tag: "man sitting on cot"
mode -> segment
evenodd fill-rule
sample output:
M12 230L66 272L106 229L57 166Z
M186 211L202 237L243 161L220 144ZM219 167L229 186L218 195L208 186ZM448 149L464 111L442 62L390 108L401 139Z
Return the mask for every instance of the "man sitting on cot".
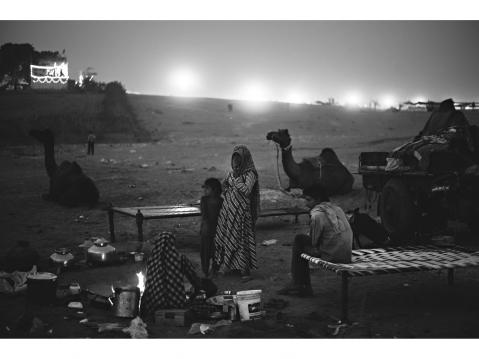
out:
M279 291L278 294L295 294L301 296L313 296L310 277L309 262L301 258L301 253L306 253L312 256L317 257L330 262L339 263L351 263L353 234L351 227L343 210L338 206L330 202L328 196L322 188L318 187L311 187L303 190L303 197L307 202L307 207L311 209L310 214L310 222L309 235L303 234L298 234L295 238L292 250L291 272L292 276L292 283Z

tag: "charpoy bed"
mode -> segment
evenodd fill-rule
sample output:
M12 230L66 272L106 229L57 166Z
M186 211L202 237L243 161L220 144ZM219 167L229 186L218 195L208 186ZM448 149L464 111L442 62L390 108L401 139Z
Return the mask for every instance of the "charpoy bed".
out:
M351 277L410 272L436 270L447 269L448 273L448 280L449 284L453 284L454 274L454 269L462 267L479 266L479 251L470 251L464 248L458 247L442 247L428 245L424 246L411 246L367 249L353 250L352 255L352 263L346 264L332 263L303 253L301 257L322 269L333 271L342 277L342 310L341 321L348 321L348 284Z

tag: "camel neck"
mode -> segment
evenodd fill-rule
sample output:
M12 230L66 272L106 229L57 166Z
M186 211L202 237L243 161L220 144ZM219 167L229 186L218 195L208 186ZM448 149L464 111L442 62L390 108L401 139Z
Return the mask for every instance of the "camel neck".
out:
M292 154L292 149L291 147L287 150L282 150L282 161L284 170L289 177L297 180L300 176L301 170L299 164L295 162L295 161Z
M54 147L54 143L53 141L50 143L46 142L44 143L45 159L45 164L48 176L52 177L57 168L57 165L55 160Z

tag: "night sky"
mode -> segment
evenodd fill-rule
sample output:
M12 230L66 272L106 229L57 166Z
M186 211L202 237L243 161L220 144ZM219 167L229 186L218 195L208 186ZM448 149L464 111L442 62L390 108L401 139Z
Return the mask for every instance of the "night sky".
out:
M423 99L440 100L449 96L459 100L479 100L479 48L477 40L479 21L184 21L0 21L0 43L30 43L38 50L66 50L71 77L78 78L79 71L90 66L94 68L100 81L121 81L129 91L148 94L305 101L325 100L330 96L343 103L353 98L357 101L381 100L385 95L398 101Z

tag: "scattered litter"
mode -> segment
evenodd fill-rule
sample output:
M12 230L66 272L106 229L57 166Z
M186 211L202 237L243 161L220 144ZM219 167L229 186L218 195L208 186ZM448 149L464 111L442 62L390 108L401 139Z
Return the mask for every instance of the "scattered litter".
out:
M79 219L83 219L86 218L82 215L81 215L77 218Z
M404 283L403 285L404 287L408 287L411 285L408 283Z
M88 318L85 318L81 320L80 319L79 323L83 324L88 322L89 321Z
M293 328L294 328L294 325L292 324L287 323L286 326L286 327Z
M77 314L82 315L86 314L82 311L78 311Z
M275 239L270 239L272 240L264 240L261 244L261 245L266 246L268 246L276 244L279 241Z
M188 330L188 335L193 335L198 334L200 333L204 335L207 334L214 332L215 328L217 328L223 326L227 326L232 324L232 320L221 320L214 324L197 323L193 323L189 331Z
M136 185L135 184L131 184L127 186L130 188L136 188Z
M100 323L102 324L98 324L98 332L110 331L117 330L121 330L125 329L125 326L119 323Z
M139 160L143 159L143 157L141 156L139 156L138 159Z
M34 317L32 321L32 325L30 328L30 333L38 333L44 330L44 328L45 324L39 319L40 318ZM50 329L49 333L51 331Z
M172 166L176 165L171 161L166 161L166 164Z
M81 302L71 302L68 304L68 308L77 309L83 309L83 306Z
M120 162L114 159L107 159L103 158L101 159L100 160L101 163L104 163L107 164L105 163L116 164Z
M341 329L346 328L348 325L345 323L340 322L342 321L338 321L337 324L332 324L328 325L328 328L333 329L332 335L335 336L336 336L340 333Z
M180 171L183 173L189 172L193 172L194 170L194 168L184 168Z
M212 325L206 324L200 324L199 331L200 329L201 334L203 334L203 335L213 331L215 330L210 326Z
M140 167L142 168L146 168L150 167L148 164L144 163L145 164L141 164Z
M210 172L217 171L217 168L213 166L209 168L208 171Z
M129 150L130 153L136 153L136 150L134 149Z
M139 196L141 197L136 198L139 200L143 200L143 197Z
M129 333L131 337L132 338L137 339L148 338L148 333L146 329L147 325L142 320L140 317L137 317L131 321L129 327L123 329L122 331L125 333Z

